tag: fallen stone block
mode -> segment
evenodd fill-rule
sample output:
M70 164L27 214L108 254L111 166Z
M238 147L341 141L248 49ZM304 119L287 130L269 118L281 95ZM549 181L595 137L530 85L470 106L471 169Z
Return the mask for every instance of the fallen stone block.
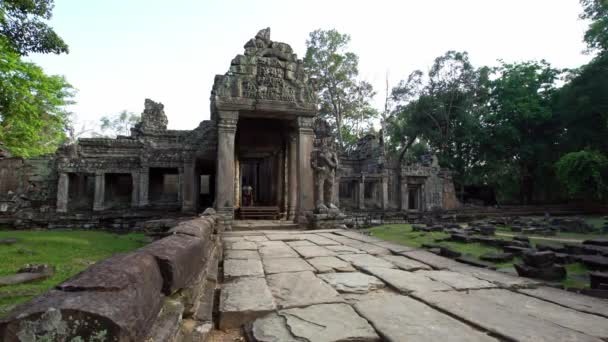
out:
M590 281L590 287L593 289L597 289L608 290L608 272L591 272L589 273Z
M608 257L601 256L597 255L578 255L574 258L592 270L603 271L608 271Z
M514 256L512 253L487 253L480 256L480 260L496 263L502 263L507 262L513 260Z
M542 268L551 266L555 263L556 259L555 253L550 251L540 251L542 252L534 251L526 251L523 255L523 261L526 265L538 268Z
M567 273L565 268L561 265L552 265L540 268L538 268L523 264L513 264L519 276L540 279L550 281L557 281L562 280L566 277Z

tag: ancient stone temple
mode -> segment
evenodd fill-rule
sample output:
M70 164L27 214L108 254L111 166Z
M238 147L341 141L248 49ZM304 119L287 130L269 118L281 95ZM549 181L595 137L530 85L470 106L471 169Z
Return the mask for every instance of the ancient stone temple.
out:
M139 215L147 216L194 214L212 206L228 220L265 218L307 224L313 214L336 217L342 215L336 206L349 210L419 212L456 206L451 177L434 163L404 167L387 159L381 142L373 136L365 137L353 151L341 154L326 149L334 148L327 130L314 130L317 111L313 86L300 61L289 45L270 40L270 29L264 29L244 45L244 53L234 57L226 73L215 77L210 101L211 117L192 130L170 130L163 105L146 98L140 123L133 128L130 135L113 138L81 138L77 144L62 146L55 155L23 160L5 155L0 159L0 220L7 222L61 222L77 219L79 223L106 218Z

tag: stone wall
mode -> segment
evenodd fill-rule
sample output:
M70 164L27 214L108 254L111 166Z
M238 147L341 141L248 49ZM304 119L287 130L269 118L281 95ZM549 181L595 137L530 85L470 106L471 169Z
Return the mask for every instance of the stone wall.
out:
M169 231L170 235L133 252L117 255L99 262L44 294L18 307L0 322L0 340L8 341L133 341L205 341L213 326L212 314L218 273L218 265L221 258L221 234L222 226L217 224L217 216L209 215L180 223Z

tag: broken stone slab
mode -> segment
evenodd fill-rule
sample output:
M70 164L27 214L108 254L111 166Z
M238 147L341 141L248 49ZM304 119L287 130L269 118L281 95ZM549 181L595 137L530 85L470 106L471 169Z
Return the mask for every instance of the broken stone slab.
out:
M13 285L32 282L47 279L51 277L56 273L54 267L46 264L38 264L32 265L28 264L18 270L16 274L0 277L0 286L5 285Z
M266 235L269 240L274 241L293 241L302 240L302 239L301 235L286 233L282 233L270 234L270 233Z
M315 246L315 244L307 240L298 240L296 241L290 241L286 242L287 244L288 245L293 248L293 247L300 246Z
M262 235L252 235L250 236L245 236L244 239L246 241L256 242L269 241L269 240L266 236Z
M386 285L376 277L358 272L344 272L342 273L327 273L318 275L318 277L325 281L341 293L355 293L362 294L382 288Z
M484 280L479 279L469 275L450 271L446 270L437 270L435 271L417 271L416 274L421 274L433 280L441 282L450 286L458 290L479 289L488 288L492 288L497 287L491 283Z
M344 302L337 291L317 277L312 272L307 271L303 272L282 273L267 275L268 285L279 309L308 306L315 304L338 303Z
M559 326L568 328L578 332L604 339L608 336L608 321L606 318L584 313L536 298L508 291L496 289L483 290L475 291L474 295L478 298L496 303L501 307L505 307L509 309L516 310L521 314L551 322Z
M412 341L416 342L437 341L463 342L484 341L497 341L497 340L451 317L440 312L425 304L411 298L403 296L387 296L380 298L360 301L355 304L355 310L370 322L382 337L387 341Z
M527 265L538 268L548 267L554 264L556 260L555 253L551 251L528 251L523 254L523 262Z
M294 250L283 242L278 240L282 245L266 244L262 245L259 249L260 255L264 258L298 258L299 256Z
M266 274L271 274L289 272L315 271L315 269L309 264L304 260L300 258L264 258L263 261L264 270Z
M351 264L335 257L318 257L305 260L314 267L319 273L336 272L350 272L355 271L355 268L351 266Z
M226 250L224 254L225 254L225 259L255 259L259 260L260 259L260 255L257 251L247 250Z
M448 269L452 267L458 267L459 263L450 259L442 257L427 251L419 250L401 253L404 256L418 261L423 263L429 265L435 269Z
M349 262L353 265L358 268L375 267L392 268L396 268L392 263L378 257L367 254L347 254L345 255L339 255L338 257L343 260Z
M236 241L238 242L234 242L226 244L226 249L241 250L257 250L258 248L257 244L255 242L249 241Z
M222 285L220 296L219 311L219 325L221 329L237 328L271 312L276 309L276 305L265 278L247 277L243 277Z
M18 239L14 238L3 238L1 239L0 240L0 245L12 245L18 242Z
M473 267L462 264L456 267L450 268L452 271L470 275L490 282L500 287L509 288L520 288L536 286L540 283L531 279L519 277L488 269Z
M154 257L144 253L133 253L116 255L95 264L64 283L60 284L56 290L51 290L16 308L11 314L0 321L0 341L20 341L17 335L29 336L31 340L42 339L46 336L54 336L59 340L71 340L77 337L87 341L103 334L106 339L120 341L135 341L144 340L160 310L163 298L162 293L163 280L157 263Z
M252 340L259 342L285 342L310 341L321 342L344 341L359 341L363 342L380 341L379 337L369 323L357 314L351 306L344 304L321 304L307 307L281 310L277 313L273 313L257 320L252 324L251 331Z
M381 256L381 258L390 262L396 266L400 269L407 271L427 270L431 270L431 267L418 261L399 255L384 255L386 256Z
M366 235L354 231L342 230L334 233L336 234L350 238L356 240L369 243L375 243L384 242L381 239Z
M338 255L345 254L360 254L364 253L364 252L355 248L347 246L341 245L330 245L324 247L334 252Z
M604 289L604 290L608 289L608 272L589 272L590 283L590 287L593 289Z
M387 249L392 252L397 254L410 251L416 250L416 248L386 241L383 241L379 242L373 242L374 245Z
M303 257L307 259L317 257L323 257L334 256L337 254L332 251L326 248L319 246L296 246L292 248L299 254Z
M513 254L509 253L486 253L480 256L481 261L482 260L495 263L502 263L510 261L514 258Z
M224 275L225 279L231 279L239 277L263 277L264 273L262 263L259 259L229 259L224 261Z
M461 263L481 268L491 268L491 269L495 268L493 264L483 261L480 260L471 256L465 255L458 257L455 260Z
M167 299L164 304L160 313L154 324L152 329L145 341L148 342L162 342L175 340L180 331L180 324L184 310L184 305L177 300Z
M605 317L608 318L608 300L604 299L595 298L555 288L543 286L538 288L528 289L517 289L518 292L550 302L576 310Z
M339 245L339 243L333 240L323 236L316 234L306 234L301 236L301 238L309 241L315 244L320 246Z
M556 264L540 268L535 267L522 264L513 264L519 276L532 278L550 281L557 281L562 280L567 276L567 272L564 266Z
M378 267L364 267L364 271L379 278L397 290L405 294L409 294L418 291L442 291L455 290L450 286L441 282L432 280L431 278L417 272L410 272L401 270Z
M214 227L214 223L211 219L205 218L197 218L199 219L190 220L180 223L176 226L170 229L168 233L177 234L182 234L186 235L193 236L203 239L208 239L213 233Z
M586 341L600 342L600 339L560 326L544 319L521 312L521 307L507 303L503 306L485 298L475 295L480 291L460 292L433 292L427 291L414 293L413 296L432 306L440 309L473 325L488 331L504 339L513 341L532 342L575 341L579 342ZM516 294L507 290L496 290L506 293L502 295Z
M440 255L444 257L450 258L452 259L460 257L463 254L459 252L446 247L440 247Z
M181 235L173 235L156 241L140 249L140 253L145 253L154 256L159 266L163 279L163 292L168 295L177 291L190 285L195 278L200 272L206 260L207 249L204 241L199 238Z
M604 238L599 238L595 239L589 239L582 242L583 245L591 245L608 247L608 239Z
M601 256L597 255L580 255L576 256L576 260L583 263L584 265L593 270L608 271L608 257Z

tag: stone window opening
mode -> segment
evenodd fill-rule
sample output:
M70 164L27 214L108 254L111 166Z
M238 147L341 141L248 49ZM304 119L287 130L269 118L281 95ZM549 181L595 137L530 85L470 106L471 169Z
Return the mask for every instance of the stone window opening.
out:
M149 179L149 197L151 204L175 204L179 202L180 182L178 168L150 168Z
M133 187L132 175L129 173L105 173L105 180L104 203L104 209L117 209L128 208L131 206Z
M95 181L95 174L73 173L68 173L68 206L69 210L92 210L94 201Z

